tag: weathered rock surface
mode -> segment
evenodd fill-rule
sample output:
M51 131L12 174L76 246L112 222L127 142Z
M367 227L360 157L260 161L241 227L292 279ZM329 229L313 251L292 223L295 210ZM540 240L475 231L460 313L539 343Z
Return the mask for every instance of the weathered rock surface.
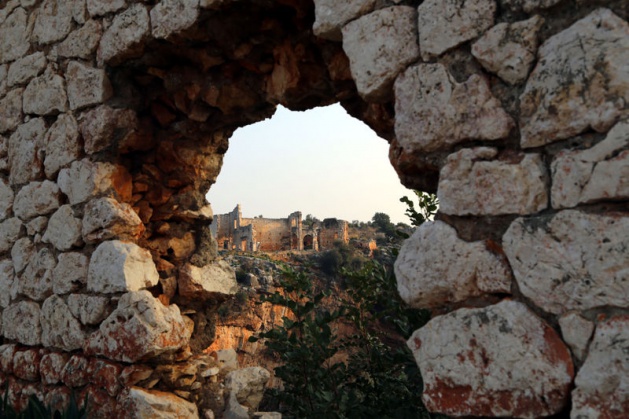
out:
M92 17L104 15L109 13L116 12L125 8L127 4L126 0L87 0L87 9L89 13Z
M142 53L145 43L150 33L150 23L149 14L145 6L136 2L124 12L117 15L113 20L112 24L104 33L99 44L98 55L98 60L113 65L121 62L126 59L137 56Z
M111 97L113 93L111 84L104 70L84 65L79 62L73 61L68 64L66 75L67 79L67 90L70 109L75 110L102 103Z
M122 140L137 124L137 119L133 111L124 109L115 109L104 105L91 110L83 115L80 125L80 131L85 143L85 153L92 154L104 150L111 146L116 140Z
M2 221L9 217L11 212L14 200L14 193L7 180L0 178L0 221Z
M135 291L157 285L159 281L159 275L151 256L150 252L133 243L127 243L116 240L101 243L93 253L90 262L88 272L87 289L92 292L105 293L111 293Z
M35 23L33 29L33 40L41 44L47 44L58 41L63 40L72 29L72 15L71 2L64 0L45 0L39 7L37 11Z
M86 337L78 320L72 314L67 304L60 297L53 295L44 301L41 311L42 345L67 351L73 351L81 348Z
M23 110L25 114L48 115L54 115L67 110L67 98L64 78L56 74L49 68L43 75L30 81L23 93Z
M6 220L0 223L0 252L6 252L10 250L14 244L20 237L22 233L22 222L18 218L14 217Z
M14 131L22 121L23 117L22 108L22 96L24 89L18 88L8 92L4 98L0 100L0 132Z
M72 315L85 325L97 325L102 321L110 314L109 305L109 298L105 297L82 294L72 294L68 296L67 303Z
M57 183L62 192L68 196L69 203L72 205L84 202L103 195L117 196L121 201L125 201L131 197L131 178L128 172L121 167L109 163L93 162L86 159L73 162L70 167L60 170Z
M506 137L513 126L513 121L501 106L500 102L492 95L486 78L475 74L463 83L457 83L442 64L421 64L410 68L399 75L395 83L395 109L396 115L395 130L398 143L408 152L417 151L426 152L447 149L453 145L468 140L496 140Z
M583 361L584 358L587 352L587 348L594 329L594 324L590 321L582 317L576 312L569 312L562 316L558 320L564 342L569 346L573 354L578 361Z
M25 221L40 215L46 215L56 210L60 205L60 193L59 189L55 183L47 180L40 182L32 182L21 188L14 200L13 209L16 216Z
M563 0L499 0L501 6L517 12L522 11L529 13L536 11L540 9L545 9L553 6L561 2Z
M537 33L545 20L537 15L527 20L513 23L500 23L487 32L473 44L471 52L486 70L496 74L510 84L517 84L525 81L534 62L538 46Z
M26 350L19 350L15 353L13 361L13 373L19 378L30 381L39 381L40 375L39 365L41 360L41 352L37 349L28 349Z
M415 308L433 308L490 293L510 293L512 279L508 265L502 256L490 252L484 243L480 242L469 243L459 239L455 230L443 221L427 222L420 226L410 238L405 241L394 265L399 294L406 303Z
M553 216L540 219L531 219L519 218L513 222L503 237L503 245L521 292L538 306L551 313L560 314L570 310L583 310L603 306L618 306L623 307L629 305L629 283L626 279L629 256L626 250L629 245L629 238L626 233L629 229L629 217L623 214L589 214L573 210L565 210Z
M425 326L414 333L408 343L420 368L424 384L423 400L429 410L455 416L510 417L541 417L560 412L566 404L574 374L572 361L569 351L554 330L540 319L523 304L513 301L504 301L496 305L477 309L462 309L434 318Z
M51 352L43 355L40 362L40 372L42 381L44 384L51 385L58 384L61 380L61 374L64 367L70 358L69 354L55 352Z
M157 419L186 418L194 419L199 418L197 406L173 394L154 390L148 390L137 387L132 387L123 391L119 397L119 401L122 409L133 417L148 417Z
M41 343L40 307L36 302L21 301L10 306L4 310L2 317L3 326L2 328L5 339L13 340L25 345L35 346Z
M230 266L227 262L220 260L216 262L200 268L188 263L183 266L180 271L178 283L179 294L183 297L198 300L204 300L236 294L238 287L234 270Z
M366 101L385 101L391 97L392 86L396 76L411 63L419 58L419 47L416 40L416 12L414 8L405 6L394 6L373 12L347 24L343 29L343 48L349 58L351 72L359 93Z
M448 156L446 163L440 173L438 188L439 210L446 214L461 215L476 215L529 214L538 212L546 208L548 204L547 184L548 180L546 169L540 154L522 154L502 159L498 158L498 149L486 147L479 147L471 149L463 149Z
M496 9L495 0L473 0L469 1L447 0L426 0L418 8L418 17L419 41L422 58L427 61L462 43L477 37L494 25L494 16Z
M199 0L163 0L150 10L150 16L152 31L152 35L156 38L166 38L183 30L188 28L194 24L199 15Z
M626 65L629 60L629 24L607 9L599 9L559 33L551 37L538 50L538 63L530 76L521 99L521 109L520 122L522 147L536 147L573 136L590 128L603 133L622 115L627 113L625 104L629 101L629 70Z
M39 180L43 173L42 166L42 157L40 151L46 130L46 125L43 119L39 118L35 118L19 126L15 132L9 137L8 146L8 152L9 164L11 169L9 178L11 185L21 184L35 180Z
M42 301L52 294L52 280L53 270L56 265L56 260L51 250L45 247L40 249L26 267L23 273L19 279L19 293L24 295L36 301Z
M252 413L257 410L262 399L265 387L270 378L270 373L266 369L259 367L250 367L233 371L228 373L225 378L225 385L230 397L234 396L239 404L244 406Z
M90 57L96 50L102 35L102 25L100 22L93 20L89 20L80 28L69 34L65 41L59 44L56 50L59 56L64 57L85 59Z
M58 257L58 262L53 271L53 292L56 294L67 294L81 288L87 281L88 266L89 260L87 256L77 252L60 253Z
M23 57L28 51L30 47L30 37L32 26L28 24L28 16L26 12L23 8L17 8L2 22L0 22L0 64L9 62Z
M55 178L61 168L65 167L80 157L80 143L78 140L78 127L77 122L73 116L69 114L61 114L46 133L44 141L45 147L44 170L47 178L51 179Z
M30 238L24 237L17 240L13 246L11 250L11 258L13 262L15 271L19 275L32 259L35 249L34 245Z
M83 239L88 243L98 242L111 239L124 239L133 240L138 238L144 230L144 226L137 214L129 204L121 203L111 198L101 198L90 201L85 207L82 230Z
M84 348L87 353L105 356L110 359L126 362L135 362L162 354L175 352L188 343L191 333L181 315L178 307L174 305L165 306L147 291L135 291L123 295L118 302L118 306L102 324L97 332L93 333L85 343Z
M319 37L335 41L342 41L342 36L341 29L346 23L372 11L376 2L375 0L350 0L342 2L331 0L314 0L315 8L315 21L313 27L314 34Z
M573 404L571 418L607 418L622 417L626 415L629 404L629 361L626 356L629 351L629 318L625 315L613 317L599 324L596 329L586 361L579 371L575 380L575 389L572 394Z
M9 68L7 76L7 82L9 87L26 83L36 76L40 75L46 67L47 61L44 52L37 52L20 59L12 63Z
M551 199L553 208L564 208L573 207L580 204L612 199L629 199L629 120L625 120L616 124L608 133L605 139L589 149L572 151L568 150L560 152L551 165L552 179Z
M3 291L0 295L0 307L7 308L17 295L17 285L15 279L14 265L10 259L0 260L0 287Z
M51 216L47 226L47 229L42 239L43 242L52 244L57 249L61 251L65 251L69 250L73 247L83 244L81 233L81 220L75 217L71 205L63 205Z

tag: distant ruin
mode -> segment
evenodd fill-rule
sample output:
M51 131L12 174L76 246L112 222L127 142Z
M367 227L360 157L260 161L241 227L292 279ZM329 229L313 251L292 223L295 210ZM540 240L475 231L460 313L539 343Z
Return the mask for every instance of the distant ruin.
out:
M260 217L254 218L246 218L242 217L241 207L239 203L231 213L216 215L210 227L212 235L216 240L220 249L229 250L249 251L254 252L258 251L267 252L287 250L311 250L318 251L331 248L337 240L347 244L349 240L348 229L348 222L334 218L328 218L321 221L315 221L309 225L305 224L299 211L291 213L287 218L273 219Z

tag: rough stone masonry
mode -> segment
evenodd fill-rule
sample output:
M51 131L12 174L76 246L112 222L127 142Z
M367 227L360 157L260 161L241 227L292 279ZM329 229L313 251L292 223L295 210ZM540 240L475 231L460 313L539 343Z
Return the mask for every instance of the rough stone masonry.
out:
M91 398L94 417L220 417L226 396L211 383L217 370L204 352L212 308L236 291L234 274L216 260L216 246L208 231L213 216L204 195L217 178L233 130L271 116L278 103L297 111L338 102L390 143L390 159L405 186L437 193L442 204L436 221L423 224L404 245L395 267L400 293L411 306L432 308L434 318L408 341L425 380L424 401L430 410L454 416L538 417L559 414L577 419L629 417L629 98L629 3L624 0L313 0L1 0L0 9L0 315L0 376L17 408L32 394L58 406L67 402L71 389ZM246 400L230 396L229 403L248 415Z

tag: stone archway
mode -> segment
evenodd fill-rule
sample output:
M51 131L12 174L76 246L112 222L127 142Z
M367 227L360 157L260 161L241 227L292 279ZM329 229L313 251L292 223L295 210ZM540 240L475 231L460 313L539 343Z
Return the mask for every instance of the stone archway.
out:
M303 249L306 250L313 250L314 241L313 240L313 236L310 234L306 234L303 238Z
M209 345L211 308L237 291L234 273L218 257L208 227L213 215L203 196L218 174L230 135L236 128L269 117L278 103L297 111L337 101L391 144L390 158L405 186L438 193L442 205L437 221L423 225L405 244L395 265L400 294L410 306L433 308L438 315L408 341L425 378L425 403L432 410L454 415L497 416L544 416L571 410L575 417L588 410L611 416L626 414L624 339L609 339L629 334L625 312L629 305L626 275L628 259L627 173L629 12L624 0L594 1L575 6L566 0L389 1L313 1L163 0L156 2L84 0L0 2L0 283L2 287L2 380L8 380L13 403L22 406L28 393L42 395L40 382L49 384L47 400L65 400L73 387L92 397L95 417L157 409L155 400L167 400L184 416L211 408L210 361L201 351ZM619 379L619 390L592 384Z

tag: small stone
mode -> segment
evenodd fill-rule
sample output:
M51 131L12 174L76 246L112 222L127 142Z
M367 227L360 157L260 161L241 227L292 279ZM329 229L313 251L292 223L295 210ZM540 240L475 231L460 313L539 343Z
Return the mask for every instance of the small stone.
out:
M148 390L137 387L131 387L123 391L119 397L119 403L124 412L128 413L129 417L148 418L182 418L197 419L199 418L197 406L171 393L154 390Z
M620 213L590 214L572 210L564 210L554 215L529 219L519 218L512 223L503 237L503 245L521 292L539 307L553 314L561 314L571 310L583 310L608 306L624 307L629 305L629 283L626 279L629 255L626 251L629 246L629 218Z
M196 21L199 15L199 8L198 6L199 0L162 0L151 10L150 15L152 30L152 35L156 38L167 38L172 35L180 32L192 26Z
M52 276L56 263L55 257L48 248L41 248L35 255L25 269L19 281L19 292L35 301L42 301L52 294Z
M387 101L391 97L393 82L398 74L419 57L419 47L416 40L416 12L414 8L406 6L394 6L373 12L347 24L343 29L343 48L349 58L351 72L359 93L367 101Z
M117 196L120 201L130 200L132 192L131 177L124 167L102 162L93 162L87 159L73 162L69 168L65 168L60 170L58 178L58 185L62 192L67 195L70 205L78 204L103 195Z
M21 8L17 8L2 22L0 22L0 64L11 62L24 56L28 51L30 47L30 35L31 27L28 23L28 16L26 11Z
M87 283L88 265L89 261L88 257L80 253L72 252L58 254L58 262L53 271L53 292L58 295L63 294L67 294L78 290ZM75 314L79 318L81 317Z
M86 336L81 327L80 323L72 314L68 306L60 297L53 295L43 302L41 313L42 341L42 345L46 347L60 349L66 351L72 351L81 348Z
M53 182L46 180L42 182L32 182L20 189L14 201L13 208L14 214L19 218L25 221L41 215L46 215L56 210L60 205L60 192L58 186Z
M77 318L83 325L98 325L110 314L109 305L110 298L105 297L88 295L84 294L70 294L68 298L68 305L73 316Z
M629 71L625 65L629 60L629 24L607 9L599 8L568 28L546 40L538 52L538 63L529 77L524 91L520 98L520 126L522 147L536 147L571 137L591 128L598 132L606 132L626 111L626 105L629 101Z
M42 239L43 242L52 244L57 249L61 251L66 251L71 249L72 247L79 246L83 243L81 233L81 228L82 224L80 219L74 217L74 213L70 205L63 205L52 215L49 221L47 229Z
M87 9L91 17L101 16L110 13L117 12L127 7L127 2L124 0L87 0Z
M348 22L366 14L371 12L374 8L376 0L350 0L342 2L331 0L314 0L315 8L315 21L313 27L314 34L319 37L334 41L341 41L342 37L341 28Z
M11 169L9 180L12 185L23 184L35 180L40 180L43 174L41 150L46 129L46 124L42 118L35 118L24 124L20 125L13 135L9 138L8 147L8 156Z
M575 380L575 388L572 394L571 418L619 418L625 416L629 402L629 361L627 357L629 350L629 317L625 315L613 317L599 324L596 329L589 353Z
M58 55L62 57L87 59L91 57L93 53L97 50L103 32L102 25L99 21L89 20L80 28L72 32L62 43L58 45L57 50Z
M80 126L80 131L85 143L85 150L87 154L92 154L106 149L125 137L137 127L138 121L134 111L126 109L115 109L104 105L91 110L82 116Z
M80 146L77 121L71 114L61 114L46 133L45 140L45 145L46 155L44 161L44 170L47 178L51 179L55 178L61 168L65 167L80 157L81 150Z
M512 11L517 12L523 11L527 13L531 13L540 9L545 9L553 6L561 2L563 0L499 0L502 7Z
M68 362L66 364L61 374L61 379L63 383L70 387L81 387L87 385L89 382L88 368L89 364L89 360L85 356L79 355L72 355Z
M80 25L84 25L89 17L87 9L85 0L69 0L71 4L72 10L72 14L74 21Z
M13 361L13 374L19 378L30 381L39 381L40 377L40 372L39 368L42 355L39 349L26 349L28 350L17 351L14 356Z
M137 364L133 365L130 365L124 368L121 373L119 377L120 381L124 387L131 387L135 386L138 382L144 381L150 378L153 373L153 369L147 365L141 364Z
M262 399L266 384L270 378L270 373L266 369L259 367L249 367L229 372L225 378L225 387L230 394L235 396L239 404L244 406L252 412L257 410Z
M16 352L19 346L15 344L4 344L0 346L0 367L2 371L6 374L11 374L13 371L13 359Z
M235 272L227 262L220 260L216 262L200 268L188 263L183 266L180 270L178 286L180 296L195 300L206 300L224 296L235 295L238 290L238 285L236 279Z
M67 110L67 99L64 79L60 76L56 74L49 68L42 76L32 79L27 86L23 94L23 110L25 114L48 115L54 115Z
M48 44L62 40L68 35L72 28L72 12L70 2L66 0L45 0L37 10L35 23L32 36L34 40L40 44Z
M486 77L474 73L465 83L457 83L442 64L421 64L409 68L398 76L395 85L395 130L398 143L409 153L414 151L427 152L447 149L457 143L470 140L497 140L507 137L514 123L510 116L503 109L500 102L492 94Z
M0 178L0 221L7 219L10 215L12 208L14 200L14 193L7 180Z
M75 110L102 103L112 96L113 92L110 82L104 70L87 66L75 61L68 63L67 73L68 81L68 97L70 105L70 109Z
M101 243L93 253L89 265L87 286L89 291L101 293L111 293L133 291L139 290L157 285L159 281L159 276L149 251L144 249L132 243L126 243L116 240Z
M25 301L21 301L10 306L4 310L2 318L3 324L3 333L5 338L16 341L22 344L32 346L40 345L41 341L40 308L38 304L34 302Z
M127 59L141 55L143 51L144 45L150 34L150 24L149 15L146 7L142 4L136 3L131 6L124 12L115 16L111 26L106 30L101 39L98 51L98 60L111 65L115 65Z
M578 361L583 361L585 357L588 345L594 329L594 324L582 317L576 312L569 312L559 318L559 323L564 341L570 348L573 354Z
M19 126L23 119L22 106L22 96L24 89L18 88L19 89L14 89L8 92L4 98L0 100L0 132L6 132L15 130Z
M553 208L567 208L576 206L582 203L589 203L604 200L616 200L629 198L629 120L624 120L616 124L608 133L605 139L593 147L585 150L565 150L559 153L550 166L553 177L551 193L551 200Z
M100 198L90 201L85 207L82 231L83 239L88 243L100 242L105 240L118 239L137 240L144 231L144 226L136 213L129 204L121 203L111 198Z
M131 292L123 295L118 302L118 306L100 326L99 330L91 335L83 347L87 354L101 355L110 359L125 362L135 362L164 354L171 354L188 344L191 334L176 305L165 306L155 298L147 290Z
M47 61L43 52L36 52L36 53L29 55L14 62L9 68L7 81L9 87L26 83L43 72L46 67Z
M512 85L521 83L526 80L534 62L538 46L537 33L545 20L537 15L527 20L513 23L500 23L487 32L472 45L472 53L486 70L496 74L501 78Z
M103 389L111 396L115 396L119 393L121 386L118 381L118 379L122 371L122 367L120 365L100 359L94 358L90 359L87 371L90 378L90 383L96 387Z
M15 279L14 263L9 258L4 260L0 260L0 287L3 291L0 295L0 307L7 308L10 304L17 296L17 282Z
M509 266L502 256L490 252L482 241L467 243L457 237L456 230L442 221L425 222L415 230L414 234L404 242L394 265L398 291L402 299L413 308L434 308L480 296L489 293L510 293L512 279Z
M35 236L37 234L44 232L47 226L48 218L44 216L40 216L33 219L26 224L27 235L31 236Z
M13 246L11 250L11 258L14 265L15 273L20 274L25 268L28 264L32 257L34 253L35 248L31 239L27 237L22 238L17 240Z
M462 43L475 38L482 34L494 24L494 15L496 11L496 5L494 0L473 0L469 1L449 0L426 0L417 9L418 14L419 42L421 46L421 55L425 62Z
M14 217L15 218L10 218L0 223L0 253L9 251L22 234L22 222L18 218Z
M48 385L53 385L58 384L61 380L62 372L70 357L68 354L55 352L50 352L42 356L40 363L40 370L42 383Z
M510 156L508 160L495 159L498 154L498 149L486 147L478 147L471 149L463 149L448 156L446 163L440 173L438 188L439 210L445 214L460 215L478 215L529 214L541 211L548 206L548 195L547 191L548 175L540 154L522 154L515 156Z
M429 411L442 413L451 416L507 417L540 417L553 415L563 410L568 399L574 372L570 353L555 331L524 305L518 302L506 300L488 307L473 309L460 309L445 315L435 317L412 335L408 342L419 366L424 383L423 400Z
M227 372L238 369L238 353L232 348L224 349L218 350L212 353L212 355L216 360L221 372Z

